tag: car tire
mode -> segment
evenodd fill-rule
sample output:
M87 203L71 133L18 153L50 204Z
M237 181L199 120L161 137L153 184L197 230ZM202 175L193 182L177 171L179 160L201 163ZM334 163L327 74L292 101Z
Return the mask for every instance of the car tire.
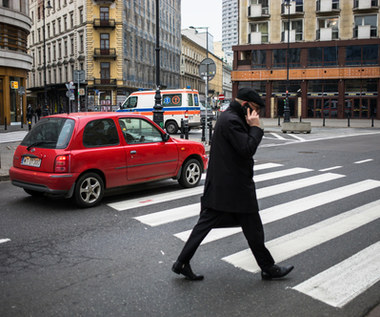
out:
M90 172L92 173L86 173L81 176L76 183L75 188L74 196L76 204L81 207L86 208L92 207L98 204L102 200L104 193L104 183L101 177L96 173Z
M178 181L180 185L186 188L190 188L194 187L198 185L201 179L202 175L202 167L200 162L196 159L191 159L187 161L186 161L182 167L181 173L180 177Z
M39 196L43 196L45 194L42 192L33 190L24 188L24 191L28 194L32 196L39 197Z
M174 121L167 121L165 124L165 128L167 132L167 133L172 134L176 134L178 131L178 124Z

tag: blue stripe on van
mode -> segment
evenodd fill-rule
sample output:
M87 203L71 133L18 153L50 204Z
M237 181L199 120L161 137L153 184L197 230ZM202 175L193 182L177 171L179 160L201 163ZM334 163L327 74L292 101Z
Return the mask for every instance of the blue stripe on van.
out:
M183 111L190 110L188 111L195 110L200 110L200 107L163 107L163 110L166 111ZM126 109L120 109L115 112L135 112L133 111L140 112L150 112L154 110L154 108L130 108Z

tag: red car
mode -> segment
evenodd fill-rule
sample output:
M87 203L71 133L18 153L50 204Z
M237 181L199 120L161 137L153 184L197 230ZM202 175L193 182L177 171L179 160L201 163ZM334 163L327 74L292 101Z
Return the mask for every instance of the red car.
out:
M24 139L15 152L13 160L13 166L10 170L10 178L14 186L22 187L29 195L36 195L47 194L56 196L73 197L78 205L82 207L91 207L99 203L107 189L157 180L171 178L177 179L182 186L187 188L197 186L201 179L202 174L207 167L208 160L203 145L198 142L173 138L145 116L122 113L73 113L48 116L40 120Z

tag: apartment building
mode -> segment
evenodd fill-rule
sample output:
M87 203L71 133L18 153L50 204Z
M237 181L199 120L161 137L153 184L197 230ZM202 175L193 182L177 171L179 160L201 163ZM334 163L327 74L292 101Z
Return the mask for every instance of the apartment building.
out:
M29 77L30 102L36 105L44 103L44 45L46 49L46 75L48 102L51 112L55 113L68 110L77 111L79 107L78 98L80 92L80 110L112 110L132 92L139 89L155 89L155 50L156 42L155 29L156 13L155 0L49 0L29 0L33 24L32 32L29 41L29 49L33 59L33 67ZM180 26L180 0L160 0L160 64L161 73L160 80L161 88L178 88L179 82L180 47L181 43ZM71 101L66 95L67 91L66 84L72 80L75 85L75 100ZM76 71L85 71L85 80L79 84L82 89L78 92L77 78L73 78ZM44 23L43 14L45 12L45 46L43 28ZM43 3L45 8L43 13Z
M222 5L222 47L225 54L226 59L229 64L232 65L233 55L232 46L237 45L238 43L238 18L239 14L238 5L238 0L223 0Z
M266 117L275 117L283 115L284 102L288 94L291 117L321 117L344 118L348 116L355 118L369 118L373 116L380 119L379 111L380 97L378 93L380 87L379 0L300 0L293 1L283 0L239 0L239 45L234 47L234 61L232 75L233 91L235 95L240 87L254 87L266 101Z
M31 20L28 14L29 12L28 0L13 1L7 0L0 0L0 124L15 124L25 120L26 100L25 91L27 75L32 66L32 57L27 54L27 37L31 28Z

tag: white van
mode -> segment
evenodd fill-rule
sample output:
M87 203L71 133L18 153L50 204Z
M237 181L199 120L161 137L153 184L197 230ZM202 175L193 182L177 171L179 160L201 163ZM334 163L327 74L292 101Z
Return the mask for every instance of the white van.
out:
M197 90L187 89L175 89L171 90L161 90L161 101L164 113L164 127L169 134L177 133L181 124L181 119L187 119L189 123L189 127L200 127L201 123L200 108L199 95ZM148 90L144 91L137 91L128 96L127 98L117 111L118 112L131 112L143 115L153 119L153 113L155 102L155 90Z

